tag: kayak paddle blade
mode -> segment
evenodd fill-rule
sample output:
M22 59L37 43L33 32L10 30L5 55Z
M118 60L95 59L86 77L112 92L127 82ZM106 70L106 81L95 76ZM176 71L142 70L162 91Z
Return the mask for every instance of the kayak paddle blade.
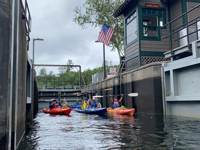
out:
M92 96L95 98L102 97L104 96L96 95L98 96Z
M138 93L131 93L129 94L128 95L128 96L133 97L137 97L138 95Z

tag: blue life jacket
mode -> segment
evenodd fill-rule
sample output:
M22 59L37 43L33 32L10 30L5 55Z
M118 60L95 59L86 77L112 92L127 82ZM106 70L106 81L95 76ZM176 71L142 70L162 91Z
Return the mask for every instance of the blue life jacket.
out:
M80 104L76 102L75 105L80 105Z
M115 102L114 101L113 108L121 107L120 106L118 102L119 101Z
M97 107L97 103L95 102L93 102L90 107Z

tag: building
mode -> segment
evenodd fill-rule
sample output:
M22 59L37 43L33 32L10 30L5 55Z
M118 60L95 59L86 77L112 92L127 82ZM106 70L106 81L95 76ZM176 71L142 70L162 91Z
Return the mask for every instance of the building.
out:
M181 45L185 41L179 41L180 43L170 41L175 37L161 39L166 36L171 32L175 30L179 27L186 23L187 16L178 19L176 23L173 24L169 27L164 26L164 25L187 11L200 3L200 0L172 0L174 1L166 0L125 0L123 4L115 11L114 16L115 17L122 15L124 16L124 33L125 61L126 71L131 70L152 62L158 62L166 60L170 60L170 58L165 58L164 53L177 46ZM199 10L197 10L192 13L188 15L188 21L192 20L197 15ZM184 31L177 31L177 35L173 35L179 37L184 34ZM192 32L194 28L190 26L189 31ZM193 40L197 39L193 36Z
M158 62L166 60L170 60L162 64L163 71L161 74L161 79L163 73L164 81L162 94L164 95L163 102L159 101L156 101L155 105L163 103L163 113L167 115L173 115L200 118L200 85L199 87L200 81L200 37L200 0L129 0L125 0L122 5L118 8L114 14L114 18L124 14L124 25L125 61L126 71L133 70L141 66L154 62ZM158 91L159 84L156 85L157 90L154 85L147 84L148 88L152 87L155 95L162 92ZM145 107L145 103L140 105L138 100L136 105L142 108ZM138 86L142 86L144 90L146 88L142 83ZM147 91L146 95L153 95ZM141 98L140 101L148 102ZM141 91L142 97L144 92ZM141 78L145 75L141 74ZM154 103L154 99L150 100ZM155 70L151 73L154 74ZM139 87L135 87L136 90ZM153 97L157 99L157 96Z

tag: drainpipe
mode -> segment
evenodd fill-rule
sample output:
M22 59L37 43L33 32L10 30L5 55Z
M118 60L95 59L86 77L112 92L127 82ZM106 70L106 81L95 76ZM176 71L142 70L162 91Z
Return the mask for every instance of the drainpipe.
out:
M16 149L17 143L17 122L18 104L17 106L18 102L18 65L19 49L19 0L15 0L15 39L14 43L15 47L14 46L15 50L15 56L13 57L17 58L15 60L15 70L14 74L15 78L14 80L15 88L14 86L15 90L15 106L14 104L15 110L15 116L13 116L14 118L14 133L15 131L14 136L14 149Z
M8 150L12 149L11 148L11 144L12 132L12 102L13 98L12 100L13 94L13 61L14 55L13 57L14 47L14 23L15 19L14 21L15 16L14 18L15 10L15 1L13 0L12 5L12 30L11 37L12 35L11 42L11 49L10 51L11 55L10 70L11 68L10 73L10 102L8 114L9 120L9 124L8 141L7 146Z
M17 141L17 133L16 135L17 127L17 116L18 92L18 66L19 46L19 6L19 1L17 0L13 0L12 7L12 31L11 50L11 67L10 86L10 99L9 118L9 133L8 146L8 150L13 149L11 148L16 149Z
M166 105L165 92L165 84L164 79L165 73L164 72L164 68L161 64L161 80L162 88L162 92L163 106L163 116L165 121L166 115Z

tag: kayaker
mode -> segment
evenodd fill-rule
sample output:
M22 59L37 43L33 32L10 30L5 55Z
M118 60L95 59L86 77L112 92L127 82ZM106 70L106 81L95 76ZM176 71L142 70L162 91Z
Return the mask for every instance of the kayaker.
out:
M75 104L75 106L78 105L80 105L79 101L77 100Z
M98 108L97 107L97 103L95 98L93 98L92 101L92 103L90 107Z
M56 101L55 99L51 99L51 101L49 107L50 109L57 108Z
M86 96L84 99L84 102L82 106L81 107L82 111L83 110L87 108L90 108L89 102L86 100L88 100Z
M61 107L61 103L60 105L59 101L56 101L56 103L57 107Z
M62 104L62 105L65 104L68 106L69 105L65 99Z
M97 106L98 108L102 108L102 106L100 102L98 102L98 98L96 97Z
M114 101L111 94L110 97L112 104L113 108L115 108L120 107L122 99L123 99L123 94L121 94L121 97L119 101L116 95L114 98Z

